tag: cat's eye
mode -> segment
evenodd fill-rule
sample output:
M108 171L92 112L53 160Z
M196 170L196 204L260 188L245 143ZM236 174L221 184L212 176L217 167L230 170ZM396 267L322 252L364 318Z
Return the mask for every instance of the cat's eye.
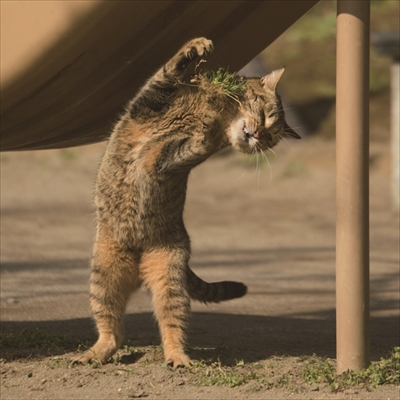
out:
M265 114L263 111L261 114L261 120L260 125L263 125L264 127L265 123Z

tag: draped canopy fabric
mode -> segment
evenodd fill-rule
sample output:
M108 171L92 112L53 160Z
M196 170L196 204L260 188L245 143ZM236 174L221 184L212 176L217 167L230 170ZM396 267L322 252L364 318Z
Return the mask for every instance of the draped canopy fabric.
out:
M194 1L165 0L161 1L127 1L99 2L86 13L76 18L68 35L62 36L11 82L2 83L1 94L1 151L58 148L75 146L97 142L107 139L113 124L127 102L151 74L171 56L186 41L194 37L204 36L214 41L215 50L208 60L208 67L226 66L232 71L238 71L319 1L318 0L240 1Z

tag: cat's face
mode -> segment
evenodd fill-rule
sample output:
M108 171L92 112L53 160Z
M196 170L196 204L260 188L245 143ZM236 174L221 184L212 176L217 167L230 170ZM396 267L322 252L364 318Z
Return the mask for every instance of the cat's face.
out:
M248 79L243 99L242 99L238 114L231 124L228 130L229 140L234 148L242 152L251 154L274 147L278 143L282 137L289 136L300 138L286 123L284 113L282 107L280 98L276 91L277 84L284 71L284 69L274 71L261 79L257 78Z

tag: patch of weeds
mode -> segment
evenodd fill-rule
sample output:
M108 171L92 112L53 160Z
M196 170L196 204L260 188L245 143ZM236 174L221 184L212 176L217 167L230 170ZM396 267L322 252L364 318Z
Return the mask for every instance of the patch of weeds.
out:
M380 362L369 365L371 366L367 369L369 377L368 378L370 381L372 386L376 386L386 384L391 384L400 385L400 347L394 347L389 358L381 358Z
M150 352L154 354L163 354L163 347L160 345L156 345L158 346L151 346L148 348L148 352Z
M275 386L278 388L284 388L288 386L290 382L290 378L288 374L285 373L279 377L276 381L274 385Z
M123 355L119 353L116 353L112 359L112 363L115 365L121 364L120 363Z
M46 365L49 369L53 369L62 368L70 365L70 361L68 358L64 357L60 357L56 356L57 357L52 357L48 362L47 360Z
M259 376L252 370L251 366L247 368L242 360L238 361L235 367L224 367L219 360L219 361L208 364L203 361L199 361L189 368L190 372L193 376L190 381L200 386L226 386L232 388L246 384L252 381L262 383L262 378Z
M335 380L335 366L328 360L314 356L312 357L299 360L304 362L304 367L301 373L302 376L307 383L311 385L316 386L321 383L326 383L331 386Z
M151 364L149 360L147 359L143 360L140 364L141 366L147 368L145 367L149 367Z
M304 366L302 375L306 382L312 385L316 385L322 383L326 384L335 391L340 391L351 387L360 386L368 389L378 387L376 386L387 384L400 385L400 347L395 347L388 359L383 358L378 362L373 363L367 368L358 372L350 370L346 371L339 375L336 375L336 369L332 362L326 359L321 359L314 356L304 360Z

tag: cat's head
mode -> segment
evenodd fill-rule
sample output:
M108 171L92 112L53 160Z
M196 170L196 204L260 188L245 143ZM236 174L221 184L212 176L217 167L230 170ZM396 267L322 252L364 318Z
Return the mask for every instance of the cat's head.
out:
M252 78L246 79L246 83L241 100L238 113L230 125L228 131L229 140L234 148L244 153L248 153L252 154L261 150L265 150L274 146L285 136L290 136L298 139L301 137L291 129L285 121L285 117L280 98L276 90L277 85L284 71L284 68L274 71L262 78Z

